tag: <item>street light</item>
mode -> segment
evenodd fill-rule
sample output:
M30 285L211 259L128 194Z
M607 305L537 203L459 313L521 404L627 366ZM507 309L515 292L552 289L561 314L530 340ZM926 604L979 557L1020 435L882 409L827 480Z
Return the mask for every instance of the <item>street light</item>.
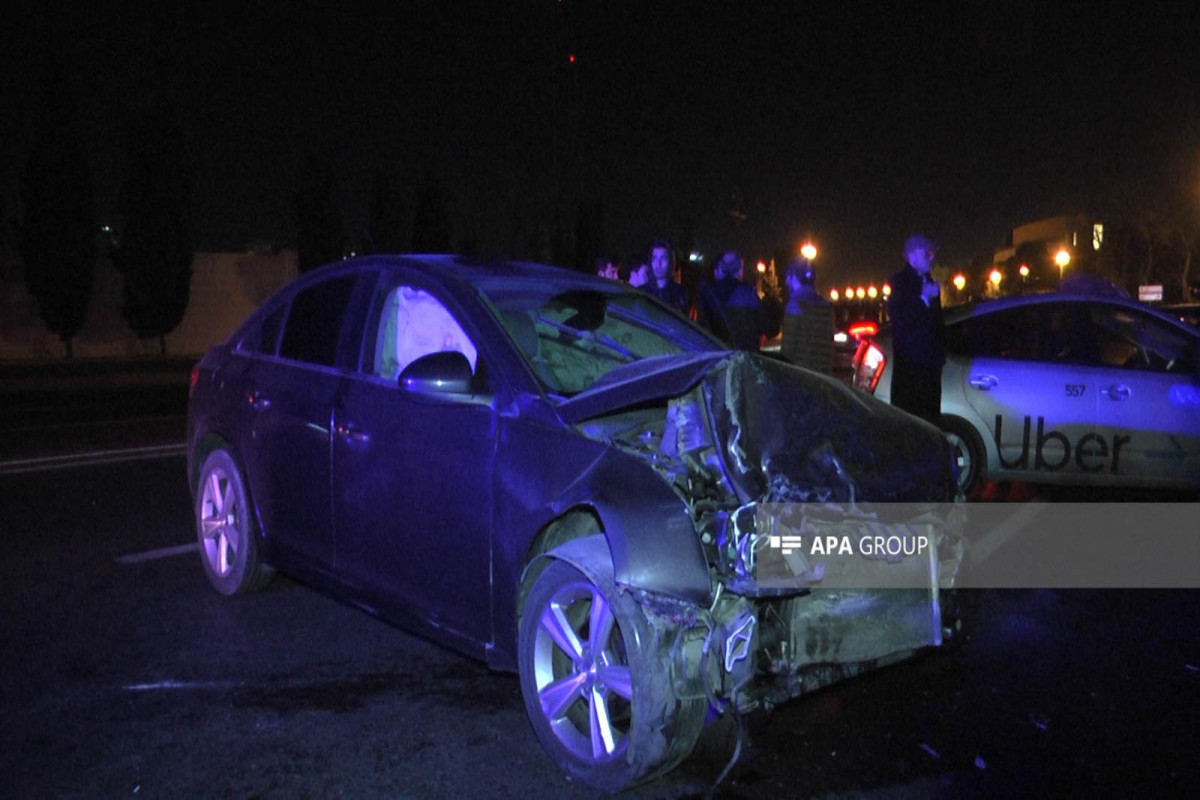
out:
M1063 274L1065 269L1071 261L1071 256L1069 252L1065 247L1061 247L1055 255L1054 259L1060 270L1060 284L1063 279Z
M882 288L882 293L885 298L890 297L892 290L890 284L885 283Z
M993 269L989 275L989 280L994 287L994 288L998 290L1002 281L1003 275L999 269Z
M855 297L860 300L865 298L866 294L865 287L859 286L855 291Z
M803 257L810 262L816 258L817 254L817 248L810 242L806 242L800 247L800 252Z
M878 290L874 285L870 285L867 290L868 297L872 299L876 299L878 295Z
M1019 274L1022 279L1029 278L1030 270L1027 264L1021 264L1019 268Z
M830 300L833 302L837 302L839 298L839 293L837 289L831 289L829 293Z
M953 277L952 282L957 291L961 292L964 288L966 283L966 278L962 273L958 273Z

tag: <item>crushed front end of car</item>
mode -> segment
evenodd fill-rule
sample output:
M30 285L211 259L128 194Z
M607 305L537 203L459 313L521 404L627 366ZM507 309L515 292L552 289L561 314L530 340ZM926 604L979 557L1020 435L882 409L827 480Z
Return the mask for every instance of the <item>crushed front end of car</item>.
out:
M692 387L661 405L646 404L588 420L580 428L645 460L670 484L687 506L708 562L713 589L711 603L701 608L643 587L629 587L658 631L659 658L668 665L675 695L682 699L704 698L716 711L765 708L837 680L911 656L920 649L941 644L949 626L942 613L942 594L953 588L963 556L963 515L947 443L938 431L889 406L852 392L837 381L760 356L741 353L716 359Z

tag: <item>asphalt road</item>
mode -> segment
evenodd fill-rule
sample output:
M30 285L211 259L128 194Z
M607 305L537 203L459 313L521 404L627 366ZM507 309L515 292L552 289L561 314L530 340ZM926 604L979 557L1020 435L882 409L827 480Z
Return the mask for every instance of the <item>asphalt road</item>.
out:
M517 681L280 578L260 593L228 600L209 589L192 544L191 513L182 457L160 458L0 476L4 555L0 562L0 639L5 665L0 690L0 794L15 797L591 797L593 792L565 780L541 750L525 718ZM1200 786L1200 596L1194 591L1036 591L980 591L975 627L962 648L934 653L822 691L746 720L751 742L717 794L723 797L1137 795L1188 796ZM626 795L641 798L703 796L730 757L733 725L727 721L711 731L694 756L668 777Z

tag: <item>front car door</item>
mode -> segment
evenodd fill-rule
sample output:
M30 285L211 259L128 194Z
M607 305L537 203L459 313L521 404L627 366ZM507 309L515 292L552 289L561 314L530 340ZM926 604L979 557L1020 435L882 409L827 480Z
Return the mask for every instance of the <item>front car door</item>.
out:
M391 612L467 648L491 641L490 581L493 475L497 417L493 402L495 376L488 376L488 357L476 341L481 338L460 307L430 281L401 271L385 272L376 289L366 321L360 370L346 385L333 414L333 486L338 544L337 571L342 579ZM423 355L446 350L461 351L471 365L474 377L470 394L428 394L403 388L398 380L405 367Z
M1098 384L1098 433L1113 451L1109 469L1115 481L1154 486L1200 487L1200 389L1197 378L1197 346L1200 337L1135 308L1109 303L1094 303L1089 312L1097 333L1099 361L1103 377Z

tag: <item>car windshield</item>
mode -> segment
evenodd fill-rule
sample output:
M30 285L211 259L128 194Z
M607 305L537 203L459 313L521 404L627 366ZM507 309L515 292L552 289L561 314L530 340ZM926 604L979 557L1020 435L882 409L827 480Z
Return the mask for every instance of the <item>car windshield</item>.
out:
M647 357L723 349L721 345L682 317L671 312L643 294L615 287L610 289L590 285L572 286L508 280L480 283L477 287L546 389L556 395L571 396L587 389L611 370Z

